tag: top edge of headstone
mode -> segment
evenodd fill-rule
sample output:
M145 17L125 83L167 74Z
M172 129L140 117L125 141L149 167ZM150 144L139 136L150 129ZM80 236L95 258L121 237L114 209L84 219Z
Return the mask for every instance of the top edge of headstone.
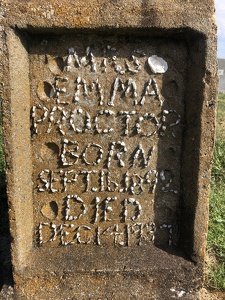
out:
M186 28L208 35L209 29L212 28L215 22L214 11L214 0L205 0L200 2L197 0L191 0L187 1L181 0L168 0L164 1L160 0L114 0L93 0L88 2L84 0L75 1L71 0L51 0L47 1L43 0L33 1L18 0L14 1L8 0L3 0L1 3L1 21L3 26L22 29L33 32L60 29L65 31L72 29L95 29L104 30L113 29L152 28L167 29Z

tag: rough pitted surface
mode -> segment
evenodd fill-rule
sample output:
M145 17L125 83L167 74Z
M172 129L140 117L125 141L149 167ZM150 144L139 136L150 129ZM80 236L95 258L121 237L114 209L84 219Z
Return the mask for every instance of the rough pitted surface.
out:
M16 298L26 299L200 299L196 293L202 286L204 257L207 231L210 172L214 137L214 124L217 76L216 42L213 1L100 1L68 1L1 1L1 59L2 63L1 80L3 84L1 91L6 155L10 228L12 236L12 259Z
M2 3L2 8L4 12L4 17L3 21L5 25L13 25L19 28L24 28L33 31L43 28L47 31L54 31L54 28L71 29L81 28L82 29L103 28L122 29L143 27L148 28L154 28L154 32L158 28L192 28L201 32L208 34L207 28L214 23L214 3L212 0L199 4L198 0L188 1L179 0L155 1L142 0L128 1L110 1L98 0L92 1L87 5L85 0L81 1L77 1L69 0L65 3L61 1L47 1L43 0L39 1L14 1L12 6L11 1L4 0Z

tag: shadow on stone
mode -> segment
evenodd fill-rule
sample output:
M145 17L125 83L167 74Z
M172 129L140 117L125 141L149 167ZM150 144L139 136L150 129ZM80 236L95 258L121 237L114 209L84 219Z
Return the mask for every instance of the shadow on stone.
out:
M0 290L1 292L3 285L8 285L13 286L12 267L11 260L10 245L11 239L9 229L9 220L8 209L6 192L5 175L4 173L0 173L0 192L1 196L0 201Z

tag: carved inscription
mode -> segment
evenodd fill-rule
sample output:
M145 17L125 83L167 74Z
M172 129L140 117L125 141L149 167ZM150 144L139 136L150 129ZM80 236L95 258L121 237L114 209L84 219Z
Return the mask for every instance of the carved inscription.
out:
M45 54L34 49L30 56L31 61L32 85L31 129L34 161L34 195L35 241L39 245L46 246L91 244L101 246L131 246L152 243L167 245L177 244L177 210L179 206L180 184L180 160L182 140L183 105L183 84L185 51L177 58L178 62L174 64L176 45L168 43L168 51L161 51L157 41L152 41L152 45L141 40L136 48L132 42L121 43L120 38L109 38L104 42L98 37L90 41L77 37L64 43L53 41L52 45L45 44Z

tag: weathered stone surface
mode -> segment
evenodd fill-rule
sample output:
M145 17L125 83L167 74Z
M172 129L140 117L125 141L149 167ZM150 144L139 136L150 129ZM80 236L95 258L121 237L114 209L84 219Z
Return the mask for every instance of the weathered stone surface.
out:
M19 299L171 299L179 297L193 299L195 291L201 287L203 276L202 272L207 230L210 172L214 135L214 123L217 77L216 44L213 1L92 1L88 4L84 1L13 1L2 1L1 26L1 37L3 120L7 161L8 196L10 207L10 226L13 239L12 248L15 286Z

